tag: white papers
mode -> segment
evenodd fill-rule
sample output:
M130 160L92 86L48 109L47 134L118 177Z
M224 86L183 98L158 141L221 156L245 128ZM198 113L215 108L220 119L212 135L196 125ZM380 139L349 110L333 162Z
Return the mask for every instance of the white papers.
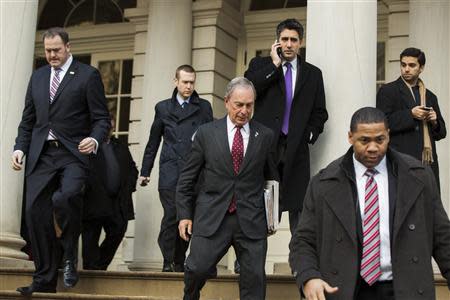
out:
M277 230L279 226L279 182L272 180L266 182L264 193L264 198L266 215L268 230L269 235L274 234Z

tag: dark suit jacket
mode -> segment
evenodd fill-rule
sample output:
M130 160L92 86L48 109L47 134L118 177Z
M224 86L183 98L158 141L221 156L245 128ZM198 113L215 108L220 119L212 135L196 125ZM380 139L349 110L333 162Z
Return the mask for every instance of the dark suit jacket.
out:
M308 143L314 144L323 129L328 116L326 109L323 81L320 69L306 62L298 55L298 64L297 79L292 103L286 153L286 159L283 172L280 176L282 180L282 187L281 204L283 210L301 210L303 200L310 177L310 160ZM257 94L254 119L273 130L274 134L274 147L276 147L281 130L285 107L285 85L282 67L276 68L270 57L255 57L250 63L245 75L255 86Z
M239 173L235 175L228 141L226 117L204 125L199 128L196 134L188 161L183 169L177 186L176 201L178 219L193 219L193 234L206 237L213 235L218 229L227 211L233 196L235 194L237 207L236 211L241 229L246 236L252 239L260 239L267 237L267 226L265 213L263 192L266 179L278 179L273 162L273 154L268 146L273 141L273 134L269 129L254 121L250 121L250 137L246 152ZM198 196L194 199L194 187L199 175L204 170L204 181L201 186Z
M377 102L376 106L385 113L389 121L390 135L390 143L391 147L403 153L409 154L417 159L422 160L423 141L423 130L421 125L421 121L414 119L411 113L411 109L418 105L412 95L409 89L400 76L397 80L386 84L381 87L377 94ZM436 152L436 146L434 142L446 137L446 128L445 123L440 111L437 98L431 91L426 90L426 106L433 108L437 115L437 120L438 124L436 128L432 128L431 123L429 126L429 133L433 148L433 157L434 161L432 168L436 176L437 181L439 179L438 158Z
M73 60L58 89L54 98L54 102L50 105L49 101L50 97L49 91L51 67L48 65L40 68L33 73L29 82L25 100L25 105L21 122L19 126L14 150L22 150L27 156L26 174L29 175L33 171L42 150L50 129L72 154L88 167L90 156L81 154L78 150L78 145L80 141L87 137L95 138L99 144L104 140L110 127L109 115L104 94L104 89L99 72L92 67Z
M351 149L346 155L333 162L313 177L308 189L300 222L290 244L290 263L300 289L310 278L322 278L331 285L340 287L335 295L328 295L326 299L353 299L360 266L360 254L361 250L358 225L359 210L355 209L355 183L352 157L353 153ZM431 257L434 257L450 287L450 222L442 204L432 171L410 156L391 150L387 154L388 163L392 164L392 173L396 180L396 201L391 223L391 258L395 299L399 300L422 299L434 299L435 290L431 262Z
M149 176L154 164L154 162L162 137L163 139L163 144L160 156L159 177L159 189L166 189L175 190L180 172L186 161L191 148L192 140L193 135L199 126L213 120L212 108L208 101L199 97L195 90L190 99L190 102L183 110L176 99L177 91L175 88L171 98L159 102L155 107L155 117L151 128L148 142L144 153L141 172L141 176Z
M136 185L138 173L135 163L127 146L120 143L116 138L112 137L110 141L116 159L119 167L117 173L120 179L120 186L117 197L112 198L108 193L106 177L111 175L107 173L106 164L110 163L106 159L103 153L103 147L105 143L101 144L96 156L91 163L90 173L87 181L83 209L83 220L109 216L120 218L125 221L134 219L134 212L132 194L136 189Z

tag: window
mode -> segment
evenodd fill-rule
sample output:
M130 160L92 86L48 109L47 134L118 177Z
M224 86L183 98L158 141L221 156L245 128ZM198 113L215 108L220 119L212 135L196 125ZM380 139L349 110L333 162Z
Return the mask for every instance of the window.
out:
M384 42L377 42L377 63L376 67L377 71L376 78L376 89L378 92L378 90L385 82L385 47L386 43Z
M132 80L132 71L133 59L118 59L114 60L98 61L98 68L101 75L105 90L105 94L109 111L115 118L116 122L115 127L113 130L113 135L123 143L128 145L128 140L130 117L131 84Z
M98 24L124 22L126 21L124 17L124 9L136 7L136 0L48 0L43 9L38 22L37 30L44 30L51 27L64 27L88 24Z

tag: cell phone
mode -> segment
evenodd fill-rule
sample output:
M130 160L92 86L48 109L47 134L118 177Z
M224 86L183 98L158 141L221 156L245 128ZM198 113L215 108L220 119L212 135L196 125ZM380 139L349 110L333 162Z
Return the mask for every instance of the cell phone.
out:
M283 58L281 46L277 48L277 55L281 58ZM279 41L277 38L276 42L279 43Z
M423 110L430 111L432 110L432 107L422 107Z

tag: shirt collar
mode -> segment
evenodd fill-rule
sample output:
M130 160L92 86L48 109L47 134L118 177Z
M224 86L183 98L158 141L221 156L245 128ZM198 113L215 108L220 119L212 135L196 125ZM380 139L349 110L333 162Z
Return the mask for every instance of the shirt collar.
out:
M73 56L71 55L69 55L68 59L66 61L63 65L59 67L61 70L61 72L66 73L70 66L73 60ZM52 68L52 72L54 72L54 68Z
M177 92L176 98L178 103L181 105L184 105L182 104L186 102L187 103L191 102L190 101L190 97L187 99L186 100Z
M233 132L236 127L235 124L233 124L228 114L227 117L227 131L229 132ZM249 132L249 124L248 122L241 128L245 133L249 134L250 130Z
M359 179L363 177L367 169L367 167L366 167L355 158L355 154L353 154L353 160L355 172L356 179ZM378 165L373 168L374 169L380 174L384 176L388 175L387 174L387 170L386 155L385 155Z
M294 71L296 71L297 67L297 60L298 60L297 56L294 58L295 59L289 62L291 65L291 69ZM283 64L283 68L285 65L288 61L285 61Z

